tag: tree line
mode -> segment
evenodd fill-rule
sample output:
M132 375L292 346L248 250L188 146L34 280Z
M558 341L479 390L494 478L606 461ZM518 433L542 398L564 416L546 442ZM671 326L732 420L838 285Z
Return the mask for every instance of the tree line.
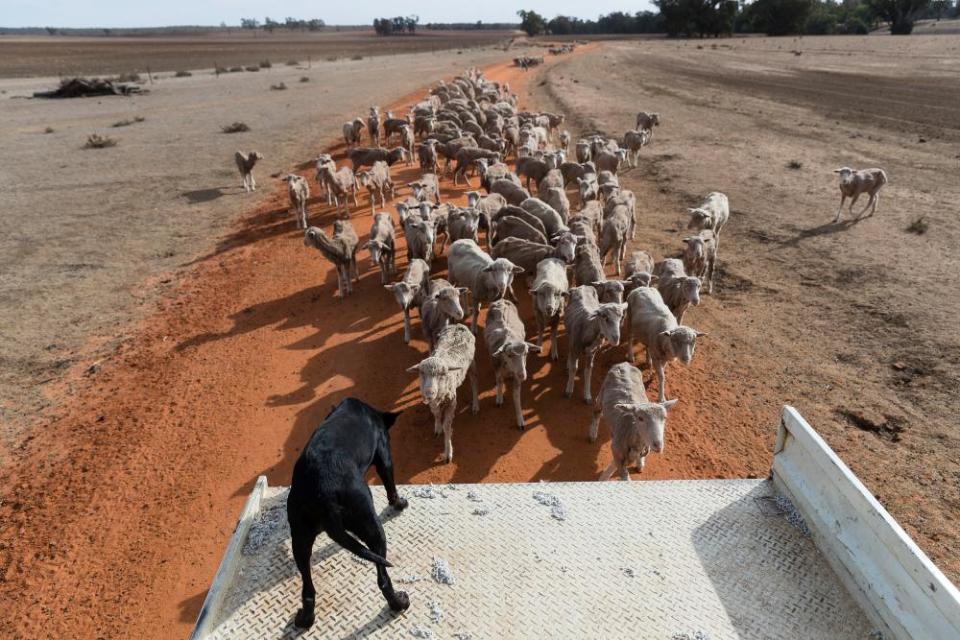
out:
M278 29L282 28L291 31L297 30L304 31L318 31L323 29L326 25L322 19L296 19L288 16L283 22L275 21L269 17L265 17L262 23L256 18L241 18L241 28L246 29L255 30L260 28L271 33Z
M960 0L766 0L754 0L748 3L744 0L653 0L659 12L643 11L633 14L614 12L591 20L559 15L549 20L535 11L521 10L516 13L521 19L521 29L529 35L629 34L664 33L670 36L701 37L728 35L735 33L764 33L768 35L806 34L815 35L842 34L865 34L886 22L892 34L910 34L916 20L925 18L960 17Z
M415 35L420 18L415 15L405 17L401 16L390 18L378 18L374 20L373 24L376 34L381 36L398 35Z

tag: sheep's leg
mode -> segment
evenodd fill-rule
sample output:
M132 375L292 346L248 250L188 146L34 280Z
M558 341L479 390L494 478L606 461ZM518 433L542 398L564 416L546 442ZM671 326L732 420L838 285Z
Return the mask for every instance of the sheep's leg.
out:
M584 390L583 399L585 403L591 403L592 401L591 382L594 360L599 348L596 348L589 352L585 361L585 364L583 380Z
M842 216L842 212L844 203L846 199L846 195L842 193L841 197L841 201L836 214L835 219L835 223L840 221Z
M543 336L545 329L545 324L543 320L539 311L537 311L536 316L538 331L537 345L541 356L544 356L543 349Z
M495 406L501 407L503 403L503 390L504 386L501 369L496 365L495 378L495 389L496 393Z
M251 191L255 191L257 187L255 179L251 173L250 179L251 187Z
M520 430L524 430L525 426L525 423L522 411L522 401L521 394L522 388L520 379L514 379L512 385L512 395L517 423L517 425Z
M559 317L555 317L551 323L551 348L550 353L552 361L558 361L559 357L558 338L557 336L558 332Z
M595 402L594 405L591 422L588 432L588 436L589 442L593 443L597 440L599 423L602 413L598 402Z
M345 298L343 279L341 269L339 265L336 268L337 273L338 289L338 296L341 301Z
M665 375L664 370L665 366L663 362L656 362L656 372L658 380L658 402L662 403L665 402Z
M631 479L627 469L626 460L622 460L618 465L619 480L624 481L630 481Z
M713 293L714 265L715 267L715 257L708 260L707 270L708 294L712 295Z
M878 208L879 200L879 192L878 192L874 194L874 204L870 214L870 216L873 216L876 212Z
M617 468L617 464L616 460L612 460L609 464L600 475L598 479L600 481L604 481L609 480L612 475Z
M446 463L451 463L453 458L452 435L452 423L454 418L456 407L456 401L453 400L448 403L444 413L443 426L445 452L444 457Z
M404 342L408 344L411 339L410 332L411 334L410 325L410 317L408 308L404 308L403 311L404 337Z
M567 364L568 378L564 394L568 398L573 396L575 378L578 365L578 359L573 346L571 344Z
M519 301L514 291L512 285L512 281L507 288L505 297L509 300L519 305Z
M851 201L849 207L849 212L852 217L853 213L853 208L857 200L859 199L860 193L857 193L852 196Z
M632 362L635 366L637 363L635 351L635 337L633 332L632 321L628 318L627 322L628 322L629 331L628 336L628 354L627 361Z
M477 327L479 314L481 303L478 301L474 301L472 308L471 329L473 334L476 335L477 333Z
M444 410L442 406L431 404L431 410L434 416L434 436L439 435L443 432Z
M867 203L863 209L856 216L858 219L862 217L865 212L875 204L876 194L871 194ZM874 214L871 212L871 216Z
M353 277L355 282L359 282L359 278L358 267L355 253L350 258L350 265L353 273ZM353 291L352 285L350 290Z
M471 410L472 414L477 415L479 412L479 378L477 366L475 360L471 362L468 371L468 376L470 380L472 395Z

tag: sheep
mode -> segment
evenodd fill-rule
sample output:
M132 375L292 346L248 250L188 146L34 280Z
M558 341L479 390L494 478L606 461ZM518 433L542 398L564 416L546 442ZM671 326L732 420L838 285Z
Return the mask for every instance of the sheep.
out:
M636 167L642 148L648 144L652 135L649 129L634 130L627 131L624 136L624 146L627 150L626 163L627 167Z
M465 172L477 159L484 159L495 163L500 161L502 155L497 151L492 151L480 148L470 148L463 148L457 151L455 158L456 162L454 173L454 185L458 184L459 178L462 176L469 186L472 186Z
M591 200L586 202L577 215L582 217L590 222L595 234L599 234L602 225L603 215L603 208L598 200Z
M349 217L349 206L347 201L347 197L352 195L355 206L359 206L357 198L357 194L359 190L359 185L353 172L347 167L342 167L334 173L328 165L318 168L318 174L330 188L337 211L339 212L342 204L347 217Z
M492 242L494 250L501 241L510 238L517 238L541 244L547 244L548 240L546 236L524 219L510 215L506 215L495 220L494 229L494 236Z
M542 178L538 184L538 194L542 194L548 189L552 187L564 187L564 182L563 175L559 168L553 168Z
M437 144L437 140L426 140L417 147L417 155L421 171L436 174L438 170L438 160L436 148Z
M667 363L678 358L685 365L689 364L694 354L696 339L708 334L680 324L675 318L657 290L651 287L641 287L632 291L627 298L628 311L629 349L629 359L635 363L634 342L636 337L645 346L647 354L647 365L656 369L659 386L658 402L664 402L666 393L664 368Z
M577 178L587 178L588 175L596 173L595 166L591 163L565 162L560 165L559 170L563 178L564 187L576 181Z
M580 243L577 247L575 253L575 259L573 269L575 286L591 285L595 282L601 282L605 280L605 276L602 263L599 254L598 248L593 243Z
M380 147L380 117L379 108L375 106L370 106L370 113L367 119L367 127L371 140L376 146Z
M354 146L359 145L361 138L362 131L365 125L361 118L355 118L354 120L343 124L342 130L345 143L348 149Z
M481 304L491 302L504 297L511 288L514 275L524 270L505 258L493 259L487 254L472 240L462 239L451 244L448 254L448 270L450 281L455 285L469 287L472 309L472 331L476 333Z
M257 151L253 151L246 153L239 150L235 152L235 161L241 176L245 192L256 191L256 182L251 171L259 160L263 159L263 155Z
M504 217L514 217L522 220L537 231L544 238L543 242L546 243L547 232L543 222L534 214L518 206L508 204L495 213L490 219L495 231L497 230L497 225ZM509 234L498 233L502 237L507 237Z
M626 289L626 282L619 280L609 280L605 279L591 283L597 294L600 303L622 303L624 300L624 293Z
M568 222L570 230L578 239L578 244L585 243L596 245L597 241L592 221L588 218L579 214L570 218Z
M531 197L520 203L520 208L539 219L543 226L545 235L549 238L562 231L568 230L564 218L555 210L549 205L540 199Z
M600 253L601 264L605 264L607 254L612 251L612 259L614 263L616 275L621 275L621 261L624 259L627 239L631 225L629 211L625 205L618 205L611 210L610 214L605 216L602 224L599 249Z
M481 178L481 185L489 194L492 190L491 187L496 180L505 179L521 187L519 178L514 173L510 171L508 166L502 162L492 164L488 164L485 159L479 159L476 164L478 172Z
M516 265L520 266L527 275L531 276L536 272L537 264L547 258L556 258L567 264L573 263L577 244L575 236L568 232L564 232L555 237L553 246L511 236L502 240L495 245L490 255L495 258L505 257Z
M374 215L367 246L370 253L371 261L374 265L378 266L381 272L381 283L386 284L389 276L396 271L395 258L395 230L392 218L388 213L382 212Z
M452 423L456 410L457 390L469 375L472 392L471 412L476 415L479 411L478 390L479 383L475 360L475 337L465 325L453 324L444 329L438 336L435 349L430 356L407 370L419 372L420 391L423 402L429 406L433 414L435 423L434 430L435 434L444 433L444 459L447 464L453 461L452 435Z
M484 330L484 339L494 367L496 398L496 406L502 406L504 391L507 381L511 382L511 393L515 410L516 424L521 431L526 427L521 406L521 384L527 379L526 360L530 349L539 347L525 341L525 329L515 305L508 300L500 299L491 304L487 314Z
M369 194L371 203L371 213L375 212L376 200L376 194L380 195L381 206L386 206L385 197L385 192L390 195L391 200L395 196L394 185L390 176L390 171L388 163L383 161L375 161L370 171L362 171L356 175L358 182L366 188Z
M323 190L327 201L327 205L331 205L333 202L332 190L329 182L327 179L327 173L322 169L325 167L329 168L331 174L336 173L336 164L331 155L327 154L320 154L316 160L316 172L315 179L318 184Z
M595 161L598 171L611 171L614 175L618 173L621 163L625 160L628 150L620 149L614 152L603 150L595 157Z
M540 192L544 203L551 207L560 217L565 223L569 217L570 211L570 203L565 191L562 187L551 187Z
M407 150L406 164L409 166L412 162L415 152L415 138L412 126L405 124L400 128L401 146Z
M566 130L562 130L559 135L559 140L562 150L569 150L571 139L570 133Z
M418 181L409 183L408 186L412 189L414 198L422 202L426 201L432 198L437 205L441 203L437 176L433 173L423 173Z
M348 294L353 292L353 286L351 282L351 273L355 280L359 281L356 259L356 253L359 245L359 241L356 233L349 221L343 220L336 220L333 226L333 236L328 238L320 228L312 226L306 229L304 237L304 245L318 249L324 257L335 265L338 281L338 295L341 300Z
M624 271L625 285L627 294L635 288L642 286L653 286L657 282L659 278L653 275L654 267L654 261L651 255L645 251L636 250L632 252L626 262Z
M469 208L477 209L479 216L478 227L486 232L486 243L488 251L491 246L492 225L491 220L494 214L507 205L505 198L502 195L493 193L486 196L481 196L479 192L471 191L466 194Z
M727 196L719 192L711 192L699 207L687 209L691 217L687 229L698 231L709 229L714 231L717 248L719 244L720 231L729 218L729 204Z
M840 222L844 203L847 197L851 198L849 213L853 216L853 206L861 194L866 193L870 195L867 205L856 215L857 220L865 213L867 209L871 208L870 217L875 214L879 200L879 192L888 181L885 171L878 168L855 170L845 166L833 171L840 177L839 187L841 192L841 201L834 222Z
M390 137L399 133L402 135L403 127L410 127L411 123L405 118L393 118L391 112L387 112L386 116L383 122L384 141L385 143L389 142Z
M583 380L583 399L588 404L592 401L591 380L594 359L604 339L612 346L618 346L620 339L620 325L627 307L627 303L600 303L595 290L589 286L579 286L570 290L569 304L564 311L564 323L569 339L567 367L568 379L565 390L565 396L569 398L573 395L575 378L581 357L585 358Z
M683 239L684 245L683 263L685 272L698 278L702 281L706 281L708 295L713 293L714 270L716 258L716 245L715 236L712 230L703 230L696 236L688 237Z
M616 470L621 481L630 481L628 466L633 463L639 471L643 470L646 455L653 452L662 454L664 447L664 435L668 411L676 404L677 400L663 401L655 403L648 402L641 371L628 362L614 364L607 373L595 403L588 436L591 443L596 441L601 414L611 431L611 446L613 459L599 477L600 481L608 480Z
M621 189L618 185L607 193L603 207L604 218L613 211L616 206L621 205L626 206L628 215L629 225L629 233L630 239L635 239L636 233L636 199L633 192L626 189ZM604 184L604 189L608 186Z
M406 159L407 150L401 145L390 150L380 147L374 148L362 147L358 147L348 151L347 156L351 162L355 172L359 169L366 166L370 166L379 161L385 162L387 165L391 166L402 160Z
M636 129L649 131L652 136L652 127L660 125L660 115L657 113L647 113L642 111L637 114L636 121Z
M599 199L599 184L597 180L589 178L584 178L578 177L577 179L580 205L581 209L585 206L587 202Z
M592 160L592 152L590 142L586 140L579 140L576 145L575 149L575 153L578 163L585 163Z
M434 247L436 236L436 220L432 218L424 219L416 213L405 214L405 207L398 206L407 246L407 255L409 260L418 259L425 261L428 265L432 263Z
M310 194L309 189L309 185L306 179L295 174L289 174L282 179L287 182L288 190L288 195L292 212L297 220L297 228L307 229L307 206Z
M555 361L559 359L559 352L557 336L559 320L563 316L565 303L569 295L567 291L569 285L566 273L566 266L562 260L555 258L545 258L536 264L536 275L529 292L533 299L533 304L538 330L538 337L537 344L542 356L543 335L547 324L551 329L551 341L550 358Z
M439 334L449 325L462 320L464 316L464 312L460 302L460 297L468 290L464 287L456 288L444 279L438 278L432 280L430 284L430 294L423 295L419 308L421 327L424 337L428 344L429 352L433 354Z
M682 323L683 316L690 305L699 306L701 282L699 278L686 275L682 261L678 259L666 259L655 266L654 273L659 279L657 288L667 306L676 317L678 323Z
M532 156L516 158L516 172L519 177L526 179L525 187L529 192L531 179L538 185L551 169L544 161Z
M476 209L468 208L452 210L447 217L447 237L451 243L460 239L470 239L477 243L478 239L478 233L480 214Z
M411 258L403 277L400 282L384 285L385 289L392 292L401 308L403 314L404 334L404 342L409 343L411 338L410 325L410 308L419 307L425 297L431 293L430 268L427 262L421 259Z

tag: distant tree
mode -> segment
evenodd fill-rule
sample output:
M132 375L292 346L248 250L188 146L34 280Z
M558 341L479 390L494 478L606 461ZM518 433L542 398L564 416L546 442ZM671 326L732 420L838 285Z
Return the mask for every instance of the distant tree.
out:
M52 27L46 27L46 32L47 30L48 35L53 36L57 35L60 31L56 28Z
M259 26L259 21L254 18L241 18L241 28L246 29L257 29Z
M416 29L420 19L418 15L412 15L405 18L405 24L406 30L410 35L415 35Z
M934 12L938 21L944 16L944 14L949 12L950 8L950 0L931 0L930 5L931 10Z
M310 19L307 24L307 28L311 31L318 31L322 30L325 26L324 20L320 19Z
M546 24L550 34L557 35L568 35L574 33L574 24L570 17L558 15Z
M265 17L263 25L263 29L271 33L278 27L281 26L279 22L273 20L269 17Z
M533 11L520 10L516 13L521 19L521 29L531 36L539 35L545 33L547 25L543 17L539 14Z
M670 36L685 35L689 37L696 35L703 37L709 35L718 36L722 33L732 33L733 27L733 20L736 13L736 7L729 4L724 0L653 0L660 11L663 27Z
M754 28L758 29L771 36L779 36L791 34L803 33L808 20L815 6L815 0L756 0L751 7L754 12Z
M912 32L915 16L929 5L929 0L864 0L877 16L889 22L891 35L905 35Z

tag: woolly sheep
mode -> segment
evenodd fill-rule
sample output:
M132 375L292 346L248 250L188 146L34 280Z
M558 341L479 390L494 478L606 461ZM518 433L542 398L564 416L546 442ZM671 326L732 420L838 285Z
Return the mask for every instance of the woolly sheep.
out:
M411 338L409 309L420 306L425 296L431 294L430 268L426 261L414 258L409 260L407 268L402 279L398 283L384 285L385 289L393 293L403 313L404 335L404 342L409 343Z
M360 143L362 131L365 125L361 118L355 118L353 121L344 123L342 128L344 140L348 149L359 144Z
M377 162L384 162L388 165L391 166L402 160L406 160L408 151L403 147L399 146L389 150L382 148L366 148L358 147L348 151L347 155L353 167L354 172L363 167L373 165Z
M382 212L374 215L372 225L367 244L372 263L380 269L382 283L386 284L390 275L396 271L395 258L395 230L392 218L388 213Z
M473 332L476 333L481 304L492 302L504 297L510 289L515 274L524 270L505 258L493 259L471 240L463 239L451 244L448 255L448 269L450 281L455 285L467 287L470 291L472 314L471 324Z
M371 213L375 212L376 200L376 196L379 194L381 206L386 207L386 194L392 199L395 194L394 184L391 179L389 166L387 162L381 161L375 161L369 171L360 171L356 176L358 183L366 188L370 197L371 205Z
M494 367L496 398L496 406L502 406L505 385L510 382L517 426L523 431L525 424L521 404L521 385L527 378L526 359L530 349L539 347L525 341L525 329L515 305L508 300L500 299L491 304L487 314L484 330L484 339Z
M436 278L431 281L429 294L423 295L419 309L421 328L431 353L434 351L439 334L449 325L462 320L464 316L464 312L460 302L460 296L466 293L467 289L463 287L457 288L444 279Z
M328 205L333 204L333 197L331 187L329 183L328 176L333 175L336 171L336 164L331 155L327 154L320 154L316 160L316 171L315 180L322 189L324 193ZM322 169L329 168L329 173Z
M493 181L489 189L490 193L496 193L504 197L508 204L514 205L518 205L531 196L528 191L509 179L504 178Z
M420 391L423 402L429 406L433 414L435 423L434 430L435 434L444 433L444 461L449 464L453 458L452 435L452 422L457 408L457 390L469 375L472 392L471 412L476 415L479 411L478 392L479 384L475 361L475 337L465 325L453 324L444 329L438 336L435 348L430 356L407 370L419 373Z
M263 155L257 151L253 151L246 153L239 151L235 151L235 161L241 176L245 192L256 191L256 182L251 171L259 160L263 159Z
M856 218L863 216L867 209L871 208L870 216L874 215L878 206L879 198L879 192L888 181L885 171L878 168L863 169L858 171L845 166L833 171L839 175L839 185L841 193L841 200L834 222L840 222L842 215L843 206L847 196L851 198L849 209L850 214L853 215L853 206L862 193L870 194L867 205L857 214Z
M660 125L660 115L657 113L649 113L640 111L637 115L636 120L636 128L638 129L650 131L652 135L652 127Z
M579 286L570 290L569 303L564 312L564 323L568 336L568 359L567 363L568 379L565 390L565 397L573 396L575 378L581 357L585 360L583 377L584 401L589 404L592 400L591 379L594 360L604 339L612 346L618 346L620 339L620 327L627 305L623 303L600 303L595 290L589 286Z
M719 192L711 192L699 207L687 209L692 217L688 224L688 229L698 231L709 229L714 231L717 248L719 244L720 234L722 228L729 218L729 204L727 196Z
M356 254L359 244L357 234L348 220L338 220L333 224L333 237L328 237L320 228L312 226L306 229L304 237L304 245L315 248L336 267L338 282L338 296L342 300L346 294L353 293L353 286L351 282L351 275L355 280L360 281L356 261Z
M701 282L698 277L686 275L682 261L678 259L667 259L655 265L654 274L659 278L657 288L667 306L675 316L678 323L682 323L685 312L690 305L698 306L700 301L700 295Z
M356 177L352 171L347 167L342 167L334 173L328 164L318 168L318 174L322 179L330 188L337 211L339 212L342 204L345 213L348 218L349 214L349 207L347 198L352 195L355 206L359 206L357 195L359 187Z
M563 232L554 238L554 245L539 243L516 237L508 237L497 243L490 254L495 258L503 257L508 259L530 276L536 273L538 263L547 258L558 258L565 264L572 263L575 257L575 252L577 244L576 238L569 232Z
M551 341L550 358L555 361L559 359L559 352L557 334L559 322L564 313L565 303L569 295L567 290L569 286L564 262L556 258L545 258L536 265L536 276L529 291L533 299L533 303L538 332L537 344L542 356L543 335L547 324L551 329Z
M646 348L648 366L655 368L657 373L659 388L658 402L665 402L665 365L674 359L678 359L685 365L689 364L694 354L696 338L706 336L707 334L679 324L665 303L657 290L650 287L641 287L632 291L627 298L628 312L627 320L629 333L629 359L636 362L634 351L634 342L637 338Z
M542 200L538 198L531 197L525 200L520 204L520 208L534 216L542 223L545 235L549 238L560 232L567 230L564 218L552 207Z
M626 244L630 226L630 217L628 208L623 205L616 205L609 215L605 215L602 225L599 246L601 264L605 264L607 254L611 252L616 275L621 275L621 263L625 256Z
M707 293L712 294L713 290L714 269L717 249L714 232L710 230L703 230L696 236L688 237L683 239L684 246L683 263L685 272L707 283Z
M608 480L616 470L621 481L630 481L628 467L632 462L639 471L643 470L646 455L652 452L663 453L667 412L676 404L677 400L663 401L655 403L648 402L641 371L629 363L624 362L613 365L606 375L594 406L593 415L589 430L589 441L595 443L601 414L611 431L611 446L613 459L601 474L599 480Z
M292 213L297 218L297 228L307 229L307 206L310 194L309 189L309 185L306 179L295 174L289 174L283 178L288 187L288 195Z

